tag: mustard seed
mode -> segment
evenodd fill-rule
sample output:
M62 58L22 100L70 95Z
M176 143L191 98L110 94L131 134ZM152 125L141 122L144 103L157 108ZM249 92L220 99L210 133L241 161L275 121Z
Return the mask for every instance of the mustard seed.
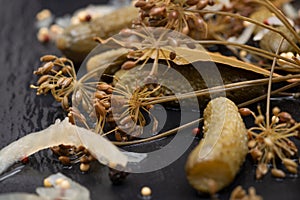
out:
M86 172L90 169L90 165L86 163L81 163L80 165L80 169L82 172Z
M141 195L144 196L150 196L152 192L150 187L144 186L141 190Z
M45 178L43 182L44 186L45 187L52 187L52 185L49 179L47 177L46 180Z
M69 189L70 188L70 184L69 181L65 180L64 180L58 185L63 189Z

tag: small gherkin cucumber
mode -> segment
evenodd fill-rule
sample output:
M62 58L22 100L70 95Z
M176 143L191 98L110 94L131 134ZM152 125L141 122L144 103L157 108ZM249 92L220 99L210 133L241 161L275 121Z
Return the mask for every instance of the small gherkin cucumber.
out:
M220 97L210 101L204 112L204 137L199 144L191 153L188 158L186 165L186 172L188 181L193 187L199 191L207 193L215 193L231 183L238 172L245 158L248 151L247 144L247 130L235 104L225 97Z
M63 34L58 37L56 41L56 46L69 58L74 62L79 63L84 60L84 59L93 48L97 46L98 42L94 41L94 37L99 37L105 39L114 35L124 28L131 27L133 20L137 18L138 14L138 9L132 6L127 6L116 10L111 13L98 18L90 22L82 23L71 26L64 30Z

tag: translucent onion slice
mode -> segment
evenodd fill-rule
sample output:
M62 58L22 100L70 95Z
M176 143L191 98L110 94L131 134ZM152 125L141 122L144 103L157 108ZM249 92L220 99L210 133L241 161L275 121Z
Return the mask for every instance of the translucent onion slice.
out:
M0 200L45 200L45 199L35 195L26 193L12 193L8 194L4 194L0 196Z
M90 193L88 189L79 184L75 182L71 179L67 177L60 173L55 174L51 175L50 176L46 178L49 182L51 185L51 187L40 187L36 189L36 191L39 196L35 195L36 194L22 193L11 193L0 195L0 200L53 200L57 199L70 200L90 200ZM68 183L67 187L62 184L63 181L66 181Z
M75 182L71 179L67 177L60 173L58 173L50 176L46 178L51 184L54 187L40 187L36 189L37 194L38 194L45 199L57 199L76 200L90 200L90 193L88 189L79 184ZM67 181L70 185L69 184L69 188L62 188L60 182L58 182L59 179L63 181Z
M41 131L32 133L23 137L7 146L3 148L0 152L0 174L4 172L6 169L16 162L37 152L44 149L62 144L69 145L73 145L77 146L81 145L88 149L90 152L97 160L103 164L111 166L115 166L119 165L123 167L127 166L128 158L121 151L109 141L103 137L89 130L70 124L67 118L62 121L58 120L52 125L45 129Z

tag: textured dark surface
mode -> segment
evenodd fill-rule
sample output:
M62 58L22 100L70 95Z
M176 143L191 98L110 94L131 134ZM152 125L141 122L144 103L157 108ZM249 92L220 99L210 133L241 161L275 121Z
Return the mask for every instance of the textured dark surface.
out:
M42 45L36 39L36 30L34 26L35 14L43 8L49 8L58 16L74 11L78 7L86 5L90 2L98 2L100 1L72 0L1 0L0 13L0 84L0 149L13 141L33 131L40 130L54 122L56 118L63 118L65 114L61 111L60 106L50 98L41 96L36 96L34 91L28 88L37 79L31 73L39 64L39 57L45 54L61 54L51 45ZM68 169L62 167L49 150L42 151L30 157L29 162L20 173L0 182L0 193L15 192L25 192L34 193L36 187L41 186L43 182L43 178L53 173L62 172L85 186L91 191L92 199L117 200L141 199L139 195L140 188L145 185L151 187L153 192L153 199L209 199L197 194L188 184L185 177L184 166L188 153L199 141L195 141L188 151L174 163L164 169L149 173L141 174L131 174L123 184L118 186L111 185L107 175L107 168L94 163L89 173L83 174L79 171L78 166ZM262 181L255 181L254 177L255 167L251 162L247 161L231 186L220 192L220 199L228 199L229 192L237 185L241 185L245 187L254 186L265 199L280 200L285 199L290 200L299 199L300 192L299 188L300 182L299 177L288 177L283 181L279 181L273 178L268 174ZM299 119L300 102L287 100L285 101L273 101L282 108L291 112ZM190 130L186 130L186 134L190 134ZM170 114L176 119L176 114ZM151 143L156 146L161 143ZM189 121L188 116L185 120Z

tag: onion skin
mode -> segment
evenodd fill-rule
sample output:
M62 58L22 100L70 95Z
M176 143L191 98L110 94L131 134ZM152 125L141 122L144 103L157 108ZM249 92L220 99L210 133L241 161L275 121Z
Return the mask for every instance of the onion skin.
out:
M231 183L238 172L245 158L248 151L247 142L247 130L235 104L227 98L219 97L220 98L213 99L207 106L204 112L204 137L196 148L191 153L188 158L186 165L186 172L189 183L198 191L212 194L217 192Z

